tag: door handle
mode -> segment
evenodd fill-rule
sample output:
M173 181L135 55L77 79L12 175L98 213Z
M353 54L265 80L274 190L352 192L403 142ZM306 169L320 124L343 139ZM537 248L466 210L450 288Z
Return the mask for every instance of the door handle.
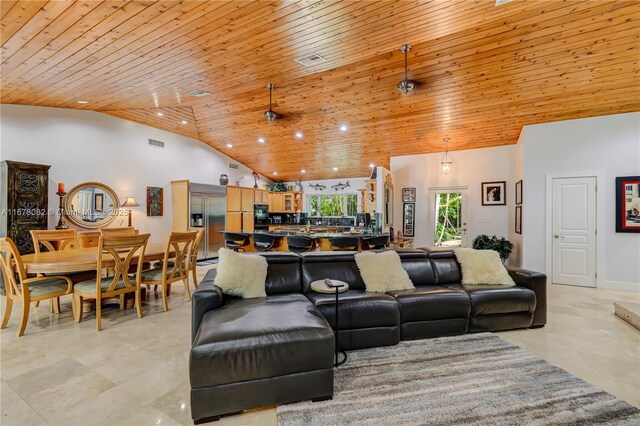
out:
M559 237L559 235L554 235L554 238L558 239Z

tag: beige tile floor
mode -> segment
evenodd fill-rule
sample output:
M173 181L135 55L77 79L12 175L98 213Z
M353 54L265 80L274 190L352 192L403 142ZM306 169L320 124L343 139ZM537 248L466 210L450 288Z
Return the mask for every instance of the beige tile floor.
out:
M57 315L49 314L47 303L38 308L32 308L30 320L24 338L16 338L20 307L16 305L8 327L0 332L0 422L3 426L44 424L63 425L107 425L192 424L189 409L188 360L190 333L190 306L180 285L175 285L170 300L170 312L162 312L161 299L151 294L144 303L144 318L138 320L134 310L120 311L115 307L104 310L103 331L95 331L95 315L87 314L79 325L73 322L68 297L63 302L63 314ZM638 299L640 294L552 285L549 289L549 324L542 329L502 332L500 336L632 404L640 407L640 333L614 316L612 301ZM270 408L224 418L215 425L276 425L275 409ZM200 267L199 274L203 275L207 269ZM3 310L5 298L0 298Z

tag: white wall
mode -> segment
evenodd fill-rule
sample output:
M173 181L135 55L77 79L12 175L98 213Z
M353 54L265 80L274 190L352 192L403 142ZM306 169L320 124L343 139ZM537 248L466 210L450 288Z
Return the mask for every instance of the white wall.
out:
M546 177L547 173L584 172L600 172L604 179L599 184L598 195L603 202L604 210L603 217L604 229L598 229L599 233L603 232L604 271L599 270L597 274L604 274L603 286L624 289L640 289L640 234L615 233L615 177L640 175L640 112L526 126L523 129L520 144L523 145L524 204L523 217L523 265L530 269L544 271L546 260L546 229L545 206Z
M11 105L2 105L0 109L0 159L52 165L49 174L49 208L58 208L58 198L55 194L58 182L64 182L67 189L86 181L97 181L110 186L117 194L121 202L129 195L134 196L141 206L133 210L133 225L142 231L151 233L153 242L164 241L171 229L171 180L186 179L199 183L218 184L220 174L227 173L232 184L239 180L242 186L254 186L250 168L240 165L238 170L228 168L228 163L238 163L200 141L129 121L90 111ZM164 187L164 217L146 217L146 190L147 186ZM148 146L149 138L165 142L165 149ZM113 226L126 226L126 216L113 222ZM57 224L57 217L50 216L49 221L50 229Z
M453 187L464 186L468 187L469 201L469 221L467 229L469 246L477 234L496 235L509 238L510 216L514 209L507 206L481 206L481 182L506 181L507 202L512 204L514 195L515 173L514 155L515 146L500 147L450 152L453 162L449 175L443 175L441 164L443 153L391 157L390 162L391 172L395 174L394 191L394 205L395 223L400 228L402 223L402 188L415 187L417 191L414 247L433 246L433 241L428 241L427 235L428 223L427 217L429 188L438 187Z
M369 178L367 177L356 177L354 178L330 179L318 180L300 181L303 191L304 207L303 212L309 213L307 198L310 195L333 195L356 194L358 195L358 207L360 202L360 194L358 189L364 189L366 186L364 180ZM337 191L330 186L340 183L345 183L348 181L350 186L342 190ZM311 184L318 184L325 185L326 189L318 190L314 189L309 186ZM295 185L295 182L285 182L286 185Z

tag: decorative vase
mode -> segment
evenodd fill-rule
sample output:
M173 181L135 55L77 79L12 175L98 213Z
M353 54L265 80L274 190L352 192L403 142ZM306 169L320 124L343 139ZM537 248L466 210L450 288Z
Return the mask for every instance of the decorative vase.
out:
M302 181L298 180L294 182L296 183L295 184L294 189L296 192L302 192L303 189L302 188L301 182Z
M220 185L224 186L228 185L229 181L229 178L227 174L221 174L220 177Z

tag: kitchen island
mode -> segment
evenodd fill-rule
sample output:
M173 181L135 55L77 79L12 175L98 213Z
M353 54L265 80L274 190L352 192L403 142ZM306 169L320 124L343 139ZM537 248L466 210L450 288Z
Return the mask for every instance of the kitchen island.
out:
M273 251L288 251L287 240L287 236L305 236L314 239L318 241L318 250L323 251L331 251L329 239L339 237L352 237L361 239L383 236L389 236L389 233L370 231L364 229L356 228L351 232L348 228L340 227L312 226L308 228L304 226L283 226L278 229L270 230L262 230L254 231L255 234L263 234L272 236L277 239L276 243L273 248ZM256 251L253 246L253 240L247 248L247 251ZM362 245L360 241L358 249L362 249Z

